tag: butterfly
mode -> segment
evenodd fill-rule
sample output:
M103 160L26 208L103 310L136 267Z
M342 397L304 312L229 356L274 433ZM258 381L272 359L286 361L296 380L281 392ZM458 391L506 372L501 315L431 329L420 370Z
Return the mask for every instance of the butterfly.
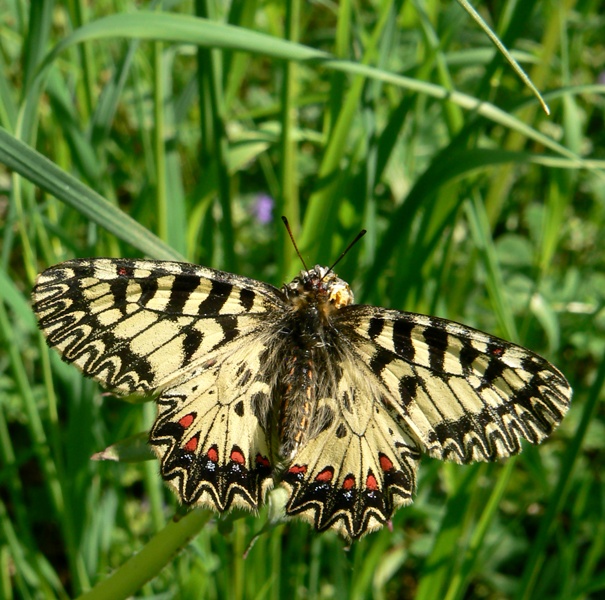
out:
M306 268L280 289L252 279L191 264L165 261L100 258L72 260L49 268L38 276L33 292L33 308L48 343L66 360L116 394L155 394L158 412L148 440L159 460L162 477L185 505L208 507L222 513L234 507L258 511L271 487L282 486L287 491L286 516L303 518L319 531L333 529L348 539L356 539L387 524L396 509L412 503L420 454L456 462L491 461L520 452L522 439L538 444L553 431L568 410L572 391L563 374L543 358L519 346L449 320L354 303L351 287L327 267Z

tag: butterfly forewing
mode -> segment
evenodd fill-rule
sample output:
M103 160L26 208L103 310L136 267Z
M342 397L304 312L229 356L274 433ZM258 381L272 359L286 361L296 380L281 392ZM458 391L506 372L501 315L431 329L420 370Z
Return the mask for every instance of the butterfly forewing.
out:
M493 460L519 452L522 438L538 444L551 432L567 411L572 391L558 369L528 350L451 321L368 306L355 306L349 286L324 266L304 271L281 290L257 281L185 263L118 259L72 260L46 270L38 278L33 293L34 310L50 346L56 348L64 359L115 392L156 394L159 412L149 439L159 459L161 474L184 504L208 506L221 512L233 507L259 509L267 491L275 484L284 486L289 494L285 514L302 517L320 531L332 528L348 538L357 538L387 523L397 507L411 503L421 449L435 457L463 462Z
M360 339L354 347L361 363L369 364L373 374L388 391L391 411L399 414L411 432L429 454L437 458L464 462L494 460L519 452L521 438L537 444L550 434L566 413L571 395L569 384L557 369L541 357L521 347L457 323L432 317L365 306L351 306L343 310L340 319L342 329L352 328Z
M33 292L34 309L49 345L56 348L67 362L73 363L86 374L118 393L148 392L165 387L187 376L191 365L242 333L260 328L275 311L279 301L275 288L255 281L184 263L118 259L71 260L48 269L39 276Z

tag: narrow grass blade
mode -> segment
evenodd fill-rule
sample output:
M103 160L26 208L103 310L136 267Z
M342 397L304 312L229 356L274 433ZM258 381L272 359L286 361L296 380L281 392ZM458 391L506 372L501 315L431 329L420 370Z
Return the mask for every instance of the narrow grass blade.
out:
M147 582L157 576L158 572L172 560L175 554L184 548L199 532L211 517L211 512L201 509L195 509L180 519L174 518L168 523L165 528L155 535L140 552L134 555L114 572L88 592L81 595L78 600L119 600L127 598L135 593Z
M588 427L595 414L605 383L605 355L599 366L596 377L584 404L582 418L577 430L569 445L561 463L559 479L552 493L552 497L542 521L537 535L528 558L517 598L524 600L529 600L534 597L533 592L546 556L546 547L548 543L556 525L556 520L565 504L572 480L572 476L578 460Z
M116 236L149 256L161 259L184 260L182 256L160 240L148 230L92 190L64 171L38 152L12 136L5 130L0 128L0 162L84 215Z
M527 85L538 100L544 111L549 116L550 110L544 99L529 77L497 36L470 3L466 0L457 0L464 9L482 29L505 58L526 86Z

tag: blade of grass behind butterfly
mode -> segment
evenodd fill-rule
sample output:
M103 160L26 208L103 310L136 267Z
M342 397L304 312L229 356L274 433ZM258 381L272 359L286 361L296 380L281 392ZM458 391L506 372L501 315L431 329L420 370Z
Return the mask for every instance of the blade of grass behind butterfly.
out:
M486 284L491 303L502 332L502 337L519 344L520 341L510 303L504 295L505 286L498 263L487 215L483 201L475 191L471 200L465 204L465 210L469 223L470 231L475 245L484 264L487 276Z
M399 306L423 313L434 314L438 299L445 297L449 299L455 291L448 288L440 275L445 274L445 267L451 257L443 250L442 245L450 240L455 226L455 220L463 199L458 181L450 181L445 183L438 192L430 195L426 198L415 219L408 242L399 246L395 264L414 265L403 272L399 271L393 281L392 298L396 298ZM432 298L426 293L432 291Z
M23 83L23 94L27 93L36 77L38 67L47 49L50 30L53 25L52 15L53 3L44 3L40 5L29 5L28 21L28 25L24 32L26 37L23 41L22 73Z
M134 555L91 590L79 596L79 600L104 600L108 598L119 600L127 598L135 593L148 581L156 577L161 570L174 559L175 554L179 551L195 537L208 521L211 515L209 511L201 509L195 509L179 519L173 519L146 544L138 553Z
M156 105L156 113L163 112L163 131L158 131L162 138L161 148L164 154L164 166L165 170L163 200L165 206L164 211L166 218L166 237L165 241L183 255L187 256L187 244L188 214L185 193L183 187L183 175L178 140L176 134L179 125L176 120L176 107L181 97L175 95L175 87L172 74L178 71L179 47L169 47L164 49L160 58L162 65L162 81L156 76L156 82L158 89L156 101L164 100L162 106Z
M504 59L514 68L512 61L519 65L519 61L529 64L536 62L540 59L532 52L523 53L517 49L505 57L506 47L513 47L527 29L527 25L531 20L538 0L532 0L523 2L516 1L503 4L498 13L492 16L498 21L494 28L501 33L495 44L498 50L499 42L504 48L505 52L490 52L489 59L485 61L485 68L476 92L479 97L490 97L490 89L497 90L500 80L508 74L510 68L504 63ZM533 96L527 96L529 103L535 105L534 98L538 97L541 103L547 104L546 94L540 93L537 97L534 90L532 90ZM475 20L481 28L488 27L484 21L479 22ZM488 37L496 34L490 30ZM521 81L525 81L521 74ZM472 18L475 16L469 13ZM486 45L485 50L489 50Z
M393 534L386 528L379 533L369 538L365 538L355 543L355 552L351 571L350 592L348 596L349 600L361 600L371 597L378 599L384 598L384 584L389 580L382 582L377 581L377 576L381 573L381 569L385 564L385 558L393 556ZM398 547L394 553L398 555Z
M298 186L297 161L297 153L298 143L293 134L298 122L298 111L294 104L298 94L297 75L299 71L297 64L292 61L285 61L282 66L283 72L283 78L281 90L281 109L280 113L281 131L279 143L280 157L279 174L280 192L275 209L277 215L286 215L294 232L300 231L300 212ZM293 245L286 234L285 228L278 225L276 233L280 250L277 254L278 258L278 281L285 281L295 255L295 251ZM287 2L285 20L285 38L296 43L299 38L300 4L298 0Z
M0 53L0 124L8 129L7 130L14 134L14 130L18 117L18 110L17 103L10 79L9 68L8 70L4 53ZM11 57L7 57L9 61Z
M362 200L365 205L355 205L358 213L363 214L362 225L368 231L363 241L363 251L360 255L360 262L363 261L363 272L371 264L378 264L376 253L376 248L379 235L377 217L377 202L368 202L367 199L373 197L377 185L381 182L388 163L395 156L399 137L416 100L409 94L404 94L399 103L389 114L389 118L375 138L368 149L369 158L373 158L373 172L370 172L370 165L363 169L365 180L364 184L365 194ZM388 255L381 262L383 272L388 262ZM367 293L360 288L359 297ZM356 278L360 277L356 273Z
M342 72L380 80L396 86L432 97L453 102L468 110L472 110L508 129L518 131L527 137L536 141L555 152L576 162L578 167L583 164L581 159L553 140L489 103L459 92L451 92L438 85L383 71L372 67L368 64L335 59L333 55L312 48L251 31L210 21L173 14L155 14L142 11L136 14L111 15L87 24L60 42L45 58L39 72L39 77L61 52L71 45L88 40L120 37L146 39L162 39L174 42L192 43L202 47L230 48L253 52L280 59L304 61ZM381 8L380 18L367 47L377 47L374 38L384 17L391 15ZM389 7L389 1L383 0L383 6Z
M354 77L348 88L341 86L333 88L333 94L344 90L342 96L338 100L332 95L330 106L338 106L338 110L330 117L334 120L318 172L318 185L309 200L299 244L302 254L312 248L317 260L326 262L330 260L331 248L329 244L330 239L327 233L335 218L338 207L338 195L336 191L342 184L340 176L340 164L348 149L348 140L351 128L359 107L359 103L366 80L362 77ZM392 17L392 0L382 0L375 27L368 38L364 50L362 64L367 64L373 61L383 31L388 19Z
M176 127L174 110L176 100L173 95L173 85L172 74L175 70L175 60L178 56L178 48L174 47L165 48L163 42L155 41L153 45L153 94L154 124L153 145L154 169L150 175L155 186L155 199L157 210L157 218L158 236L181 254L186 254L186 211L180 164L175 137Z
M34 542L30 544L23 530L14 527L4 502L0 498L0 530L3 540L2 573L0 577L1 589L6 592L2 597L7 598L17 597L26 600L34 600L34 598L57 598L61 600L68 600L69 596L62 585L59 577L50 565L44 555L39 552ZM35 597L30 591L35 590ZM16 590L16 595L12 595Z
M421 71L425 71L427 80L430 76L429 69L436 68L437 78L446 90L455 90L454 85L442 47L444 43L443 38L448 36L442 34L442 40L435 30L427 12L420 1L414 0L414 5L415 9L418 14L421 27L423 33L426 41L426 45L431 56L425 58L424 64L421 68ZM450 135L453 135L463 127L464 123L464 116L460 107L450 102L444 104L444 119L447 125ZM450 28L455 25L451 23L446 26ZM426 60L430 58L433 60ZM421 76L422 79L426 78Z
M588 427L594 416L605 385L605 356L603 356L587 398L583 407L582 417L574 436L568 445L559 470L559 478L550 497L550 501L540 524L540 528L537 534L526 562L517 598L527 600L534 597L534 589L538 580L547 556L546 547L554 530L560 513L565 505L572 481L572 477L574 473L586 435Z
M542 40L540 61L533 67L530 77L540 89L551 74L551 63L560 61L556 54L560 43L565 21L571 13L576 0L564 0L553 5L553 9L548 15L548 21L543 27L544 34ZM493 228L508 197L513 180L513 166L509 164L507 168L500 170L491 181L490 189L486 197L486 208L489 220ZM513 151L520 151L527 143L525 133L514 129L507 132L501 144L502 149ZM534 123L536 119L536 112L537 106L532 105L519 112L519 119L527 123Z
M449 182L474 171L484 169L504 163L511 162L545 164L562 168L574 168L573 162L555 160L535 154L478 148L463 150L458 149L459 140L454 139L449 146L445 147L433 160L427 169L417 180L404 201L392 214L389 227L383 235L373 264L366 273L361 301L375 303L380 300L375 295L368 296L376 293L376 282L381 266L384 267L385 257L390 257L399 246L404 254L400 255L396 276L390 295L400 302L406 297L408 282L416 277L420 277L419 264L405 257L405 248L415 250L413 245L408 239L414 222L413 217L427 206L428 200L439 188Z
M590 593L605 589L605 573L601 578L601 583L599 588L593 590L588 589L593 585L605 557L605 482L594 480L589 482L593 488L590 494L597 499L598 512L596 522L596 527L592 539L588 541L588 547L585 554L579 562L578 572L576 589L580 592L575 595L579 597L583 596L588 597ZM592 520L583 514L580 523L587 523Z
M108 181L104 176L107 171L103 153L93 146L82 122L82 116L74 104L70 89L58 70L52 70L49 74L46 89L55 120L62 135L55 142L55 149L56 155L62 154L57 146L65 144L68 149L69 157L83 180L96 190L102 190L102 180Z
M518 63L510 53L496 34L491 29L474 8L467 0L457 0L464 9L482 29L522 80L530 89L534 95L539 101L546 114L550 114L550 111L539 91Z
M77 78L76 87L77 102L83 121L88 122L93 109L94 103L93 98L96 98L97 64L94 58L93 49L90 44L85 44L78 46L77 51L79 60L81 77ZM85 23L84 17L87 13L87 9L81 0L77 0L69 4L70 14L74 29L81 26Z
M365 281L363 300L368 302L368 294L375 289L376 278L380 268L379 262L384 260L384 256L391 256L399 245L409 246L408 239L415 215L422 210L427 198L435 194L438 189L450 181L476 170L511 161L527 161L527 155L522 153L509 153L497 150L480 149L460 150L456 139L436 156L429 166L417 180L404 201L391 215L389 227L383 235L374 263L368 272ZM398 263L398 275L392 291L392 298L404 298L406 283L411 275L400 276L407 269L412 269L415 274L418 270L418 264Z
M88 579L82 558L75 550L75 534L69 514L68 500L64 493L65 486L62 480L60 470L50 450L54 445L47 437L42 418L37 406L37 401L28 376L28 372L14 340L19 338L16 333L5 307L4 302L0 302L0 338L3 342L3 347L7 349L8 360L19 396L22 401L23 410L26 417L26 425L31 441L32 451L44 476L43 480L51 503L52 514L57 518L60 525L60 529L68 549L68 560L73 560L70 565L74 579L83 585L87 585Z
M576 183L579 175L577 171L553 173L549 181L550 185L545 200L543 220L543 225L540 232L538 266L542 276L548 272L554 255L561 242L561 233L568 208L573 200L573 191L576 187ZM575 151L579 149L582 143L583 134L580 130L583 119L579 113L577 104L573 96L565 95L562 99L563 118L567 144Z
M0 527L4 548L10 555L11 569L12 573L9 577L24 598L29 598L28 586L41 591L48 597L68 598L57 573L49 566L43 554L39 552L30 523L30 507L24 497L24 485L21 479L20 469L24 466L17 457L5 417L5 409L3 405L0 414L0 462L2 466L4 497L11 508L10 515L6 509L4 502L0 499ZM20 315L13 304L5 295L4 299L9 307L13 309L13 319L16 315L18 321L31 319L31 310L28 315ZM3 281L0 290L6 291L8 287L13 285L11 281ZM3 583L1 589L8 590L11 584ZM5 399L9 403L12 394L8 393ZM15 302L21 303L23 299L16 297ZM34 324L30 323L31 329L35 328ZM4 272L0 272L4 278Z
M410 95L404 95L404 99L385 114L384 100L390 91L382 82L369 80L363 88L359 112L351 138L355 140L355 145L348 155L346 174L343 178L343 201L339 210L340 221L346 232L346 239L339 240L339 250L362 228L366 229L367 233L362 242L338 268L345 280L351 281L358 280L360 260L367 264L375 258L375 248L378 235L377 228L377 213L379 204L374 198L376 191L383 182L383 176L387 165L395 150L405 117L409 112L412 103ZM384 68L398 46L398 22L394 18L385 24L378 48L378 68ZM387 117L386 123L382 123L382 115ZM382 267L386 267L388 261L384 260Z
M578 587L578 567L585 564L585 560L590 541L583 536L586 529L586 523L593 522L596 530L590 533L596 537L599 533L599 527L603 530L601 510L596 518L590 506L602 500L600 487L600 482L592 481L590 477L586 476L579 478L577 472L574 479L574 485L566 503L569 520L565 524L564 528L558 527L552 541L555 548L554 552L549 552L548 563L544 570L550 577L540 577L540 587L534 591L534 597L542 595L540 588L549 589L543 584L553 579L557 588L559 598L576 598L580 596L574 591ZM588 543L583 547L576 543L570 543L570 540L579 540L585 538ZM552 556L557 555L556 563L559 567L554 573Z
M197 72L199 91L201 137L200 168L202 172L210 166L216 170L218 186L217 193L221 211L221 219L218 225L221 232L221 249L224 269L233 272L238 272L235 249L228 167L228 141L225 127L223 105L223 83L225 79L222 72L219 51L199 45L197 49ZM196 0L194 6L195 16L209 18L212 14L212 5L205 0Z
M474 527L468 544L458 567L452 574L447 590L442 598L446 600L457 600L464 597L468 589L469 578L475 568L481 552L485 538L491 523L497 512L504 493L515 468L516 458L512 456L498 473L496 482L488 499L483 504L483 509L479 519Z
M144 253L154 258L171 260L184 260L180 254L165 244L149 231L91 189L61 169L51 161L4 130L0 127L0 161L12 170L87 217L92 221ZM30 273L31 281L33 281L34 273Z
M231 107L238 98L242 85L245 81L247 73L251 63L252 58L249 54L243 53L226 52L223 58L225 79L224 101L226 106ZM240 27L244 30L254 30L255 26L255 16L258 10L258 0L249 0L251 1L240 3L232 3L230 6L227 21L230 25L234 25Z
M91 140L93 144L98 145L107 139L117 111L119 103L132 70L134 56L138 49L140 44L138 40L133 40L123 45L124 51L115 64L111 76L102 89L91 116Z
M448 581L457 567L461 545L468 534L468 529L474 519L468 520L468 513L469 507L476 508L478 491L476 480L484 469L484 465L473 465L462 470L458 467L453 465L446 465L445 468L457 470L460 478L453 492L448 498L439 529L434 538L431 551L425 560L420 574L416 600L441 600Z

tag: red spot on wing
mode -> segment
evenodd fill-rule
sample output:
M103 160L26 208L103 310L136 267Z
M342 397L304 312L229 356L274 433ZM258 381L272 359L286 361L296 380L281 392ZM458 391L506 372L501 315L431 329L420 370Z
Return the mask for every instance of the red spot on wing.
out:
M208 459L215 463L218 462L218 456L217 447L213 446L207 451L207 455Z
M391 471L394 467L394 466L391 460L385 455L381 453L380 455L379 453L379 460L381 469L385 472Z
M374 491L379 489L378 483L374 475L370 472L367 477L366 482L366 488L367 488Z
M270 461L259 453L259 454L256 455L256 463L259 465L266 467L270 467Z
M235 448L231 451L230 458L231 460L241 465L245 465L245 459L243 454L240 449L236 448Z
M500 357L503 355L504 351L505 350L501 347L493 347L491 350L491 354L496 357Z
M290 467L288 471L288 472L293 474L306 473L307 471L307 466L305 465L295 465L291 467Z
M197 448L198 444L198 438L197 436L192 438L186 443L184 447L186 451L190 452L194 452Z
M117 274L120 276L127 276L128 274L128 270L126 267L122 266L117 268Z
M345 490L349 490L355 487L355 479L353 475L348 475L344 480L342 486Z
M324 482L329 482L332 480L333 476L333 470L331 467L327 467L319 473L314 480Z
M195 415L193 414L195 413L191 413L183 417L178 421L181 426L186 429L187 428L191 425L194 420Z

